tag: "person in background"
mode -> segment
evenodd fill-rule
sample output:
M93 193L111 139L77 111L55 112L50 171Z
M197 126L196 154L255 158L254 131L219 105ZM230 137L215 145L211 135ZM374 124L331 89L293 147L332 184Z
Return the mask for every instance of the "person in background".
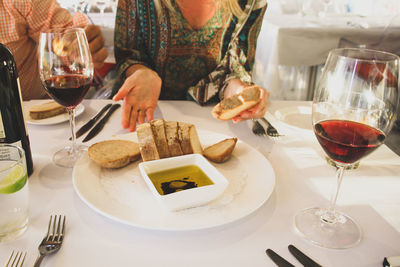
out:
M251 72L255 55L257 39L267 5L266 0L119 0L117 9L114 42L115 57L121 86L112 99L116 101L124 99L124 105L122 113L122 126L133 132L136 128L136 123L143 123L146 119L151 122L158 99L168 99L172 100L193 99L198 103L203 105L223 99L239 92L245 87L252 84L251 79ZM252 118L258 118L265 115L269 93L263 88L260 103L255 107L243 112L238 116L234 118L235 122ZM239 30L238 24L243 26L238 37L234 37Z
M1 0L0 5L0 42L7 46L13 54L16 62L21 88L23 100L48 98L47 94L41 83L39 76L37 53L40 33L51 28L60 27L69 27L73 26L80 27L85 27L85 31L88 39L94 65L95 68L101 68L107 56L107 51L104 47L104 40L99 27L95 25L87 25L88 21L84 15L80 13L76 13L72 16L69 11L60 7L56 0Z

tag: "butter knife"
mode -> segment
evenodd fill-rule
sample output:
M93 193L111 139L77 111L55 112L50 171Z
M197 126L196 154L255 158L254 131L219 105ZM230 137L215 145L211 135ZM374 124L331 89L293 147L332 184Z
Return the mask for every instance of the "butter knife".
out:
M283 258L272 250L267 248L266 253L277 266L282 267L295 267L295 266Z
M120 104L113 104L106 114L94 127L87 135L83 140L82 142L86 142L93 138L94 137L103 129L105 124L114 111L120 107Z
M288 248L290 252L303 266L312 267L323 267L317 263L298 249L295 246L290 244L288 247Z
M88 131L103 114L113 105L110 103L105 106L93 117L76 132L76 138L78 138Z

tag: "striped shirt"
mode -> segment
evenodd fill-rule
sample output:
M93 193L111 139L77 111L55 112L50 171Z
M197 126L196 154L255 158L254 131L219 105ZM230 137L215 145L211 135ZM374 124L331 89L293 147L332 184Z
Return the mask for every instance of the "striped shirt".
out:
M84 14L78 13L71 15L69 11L60 7L56 0L2 0L0 3L0 42L8 47L13 54L17 65L17 69L20 80L22 95L24 100L35 99L48 97L41 83L39 76L37 58L37 49L40 32L48 29L54 27L82 26L88 23Z

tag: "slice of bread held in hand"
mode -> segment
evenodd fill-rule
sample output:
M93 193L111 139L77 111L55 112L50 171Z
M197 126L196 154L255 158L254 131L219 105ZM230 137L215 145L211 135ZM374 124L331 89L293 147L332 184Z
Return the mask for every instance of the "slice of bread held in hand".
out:
M51 101L36 105L35 105L29 108L29 114L32 119L37 120L43 119L59 115L67 112L67 109L61 105L54 101Z
M257 86L251 86L243 89L241 93L232 96L224 99L213 108L212 113L215 118L222 120L230 120L245 110L249 109L256 105L260 102L261 88Z
M221 163L226 161L230 158L233 151L237 142L237 138L228 138L204 149L203 154L208 160L218 163Z
M92 145L88 148L88 154L91 159L95 162L101 166L105 168L110 168L114 169L123 167L134 161L138 160L140 158L140 154L139 145L134 142L126 140L107 140L105 141L99 142Z

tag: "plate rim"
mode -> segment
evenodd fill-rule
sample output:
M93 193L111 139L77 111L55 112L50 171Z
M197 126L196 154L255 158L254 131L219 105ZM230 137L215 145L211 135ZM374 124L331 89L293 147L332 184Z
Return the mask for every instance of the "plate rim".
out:
M295 111L293 110L299 111L300 108L306 108L310 110L310 113L299 113L300 114L305 114L305 115L309 114L311 117L312 113L312 105L308 105L301 104L293 106L288 106L277 109L273 112L272 116L281 123L288 127L297 129L309 131L313 129L308 129L294 125L290 124L285 121L283 116L278 113L283 113L282 110L285 111L290 110ZM292 114L296 114L296 112L286 112L285 116Z
M181 232L202 230L207 229L214 228L232 223L240 220L250 215L256 211L264 205L268 201L272 194L275 188L276 184L276 179L274 170L272 165L266 157L260 152L245 142L238 140L238 143L247 147L252 155L256 154L258 157L263 159L269 169L271 177L265 178L270 180L268 183L272 184L271 185L268 191L265 187L263 193L265 195L264 199L250 209L246 212L228 220L210 225L206 225L193 227L189 228L175 228L165 227L147 226L142 224L118 217L114 214L110 214L98 207L93 203L85 197L79 189L77 183L77 177L76 173L78 164L74 166L72 174L72 182L74 190L82 201L89 207L94 211L103 216L113 221L118 222L122 224L141 229L161 231L170 232ZM215 134L224 138L232 138L230 136L216 132L206 130L202 130L198 129L199 135L202 133L210 133ZM85 159L90 161L86 152L78 162ZM120 138L128 135L132 135L132 133L115 136L111 138Z
M69 120L68 113L65 117L65 113L57 115L56 116L40 120L35 120L30 117L29 112L29 107L24 107L25 111L25 113L26 123L32 125L37 125L46 126L59 124L65 122ZM84 104L82 103L81 103L76 106L75 114L75 118L79 116L84 112L85 108ZM47 119L56 119L56 121L49 122ZM43 103L45 102L44 100ZM47 121L42 121L45 120Z

